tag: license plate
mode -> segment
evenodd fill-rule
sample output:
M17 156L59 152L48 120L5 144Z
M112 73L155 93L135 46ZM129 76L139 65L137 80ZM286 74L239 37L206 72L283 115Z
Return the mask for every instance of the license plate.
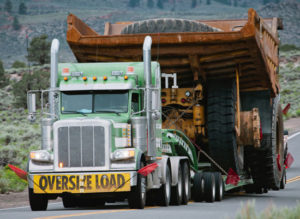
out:
M95 174L73 175L34 175L33 182L34 180L34 193L61 193L65 192L76 193L91 193L114 192L121 192L130 191L130 173L108 173L106 174Z

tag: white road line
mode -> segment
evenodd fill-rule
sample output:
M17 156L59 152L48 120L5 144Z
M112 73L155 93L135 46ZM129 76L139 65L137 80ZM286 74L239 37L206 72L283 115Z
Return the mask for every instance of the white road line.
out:
M0 209L0 211L8 210L17 209L26 208L30 208L30 206L23 206L21 207L7 208ZM50 203L47 205L54 205L59 204L62 202L58 202L54 203Z
M298 132L288 137L288 140L290 140L295 137L299 135L300 135L300 132Z

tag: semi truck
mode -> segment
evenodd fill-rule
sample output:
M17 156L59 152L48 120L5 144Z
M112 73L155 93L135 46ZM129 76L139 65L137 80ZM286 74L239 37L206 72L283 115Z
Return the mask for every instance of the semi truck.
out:
M100 35L73 14L68 15L67 41L78 62L74 63L58 63L59 51L59 40L53 39L51 49L51 85L48 91L28 91L29 121L35 121L37 112L36 108L37 96L41 97L41 112L42 142L41 150L31 151L28 166L29 198L31 210L46 210L49 199L61 198L65 208L89 205L103 205L107 202L128 200L129 207L142 209L146 205L158 204L162 206L188 204L189 200L213 202L222 200L225 191L236 189L244 189L248 192L264 193L270 189L277 190L283 187L285 176L282 110L280 105L278 55L279 38L277 30L282 28L282 21L277 18L262 19L252 8L248 10L248 19L232 20L190 20L165 18L131 22L106 23L104 35ZM229 182L233 175L234 182Z

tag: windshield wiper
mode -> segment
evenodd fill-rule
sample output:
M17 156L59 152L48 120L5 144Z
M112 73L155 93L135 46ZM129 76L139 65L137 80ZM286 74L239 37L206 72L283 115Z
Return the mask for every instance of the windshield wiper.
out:
M95 113L114 113L118 115L119 116L120 116L120 112L115 111L111 110L98 110L100 111L95 111Z

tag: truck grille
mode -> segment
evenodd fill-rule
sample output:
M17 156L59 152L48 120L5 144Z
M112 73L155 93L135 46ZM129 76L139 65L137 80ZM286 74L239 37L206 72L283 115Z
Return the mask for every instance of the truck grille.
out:
M105 148L104 127L100 126L70 126L66 127L58 127L58 163L63 163L63 167L97 167L105 165Z

